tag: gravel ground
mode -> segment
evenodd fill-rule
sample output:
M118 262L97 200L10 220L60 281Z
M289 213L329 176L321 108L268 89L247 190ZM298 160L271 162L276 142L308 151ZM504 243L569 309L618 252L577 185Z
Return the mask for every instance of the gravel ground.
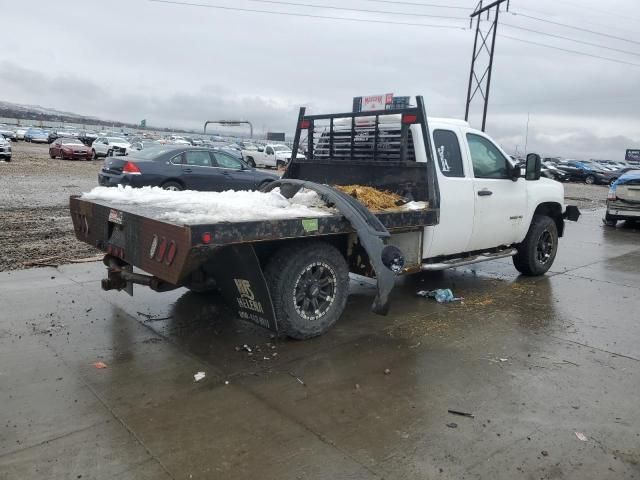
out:
M19 142L13 144L13 158L11 162L0 162L0 243L3 247L0 256L0 271L24 268L34 261L45 259L44 263L59 264L68 263L75 259L90 257L100 253L83 243L76 241L67 205L69 196L87 191L97 185L97 175L103 161L71 161L53 160L49 158L47 145ZM602 208L606 203L607 187L581 184L565 184L566 203L575 205L584 210Z

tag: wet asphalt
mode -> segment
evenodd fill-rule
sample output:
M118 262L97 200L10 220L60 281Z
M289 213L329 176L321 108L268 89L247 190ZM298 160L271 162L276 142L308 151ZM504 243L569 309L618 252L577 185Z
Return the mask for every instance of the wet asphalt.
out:
M578 224L569 224L552 272L542 278L519 278L508 259L433 275L407 278L395 289L390 316L380 317L369 312L374 292L369 285L355 281L345 315L331 331L319 339L303 342L270 338L270 333L234 318L217 297L194 294L183 290L160 294L136 288L135 296L100 290L101 264L72 265L0 273L0 479L383 479L640 479L640 231L622 224L615 230L601 227L600 212L586 212ZM420 289L450 287L463 303L442 305L414 295ZM449 409L472 413L474 418L447 413ZM192 375L201 370L207 376L198 383Z

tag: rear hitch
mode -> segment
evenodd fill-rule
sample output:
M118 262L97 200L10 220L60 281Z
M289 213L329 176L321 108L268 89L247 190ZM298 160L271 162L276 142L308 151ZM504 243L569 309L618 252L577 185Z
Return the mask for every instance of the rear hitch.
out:
M102 261L108 268L108 277L101 281L102 289L106 291L111 290L125 290L129 295L133 295L133 285L136 284L146 286L157 292L164 292L173 290L179 288L178 286L167 282L157 277L143 274L133 273L133 266L125 263L121 259L107 254Z

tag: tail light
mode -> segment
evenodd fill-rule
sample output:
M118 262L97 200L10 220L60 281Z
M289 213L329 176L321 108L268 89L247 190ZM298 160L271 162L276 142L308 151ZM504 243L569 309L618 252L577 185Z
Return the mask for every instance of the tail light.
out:
M134 163L130 161L128 161L124 164L123 169L123 173L132 174L137 175L135 174L140 174L142 173L138 166Z

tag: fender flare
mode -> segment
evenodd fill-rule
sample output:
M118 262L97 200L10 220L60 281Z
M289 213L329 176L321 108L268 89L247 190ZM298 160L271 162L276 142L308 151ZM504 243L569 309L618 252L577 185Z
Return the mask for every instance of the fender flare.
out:
M306 188L317 192L323 201L334 206L351 224L357 233L361 244L367 253L375 271L378 291L371 308L374 313L385 316L389 310L389 295L395 284L395 277L402 269L404 265L404 254L396 247L385 243L390 237L390 233L377 217L355 198L329 186L308 181L292 179L281 179L270 183L264 187L263 191L267 192L279 187L282 195L289 200L301 189Z

